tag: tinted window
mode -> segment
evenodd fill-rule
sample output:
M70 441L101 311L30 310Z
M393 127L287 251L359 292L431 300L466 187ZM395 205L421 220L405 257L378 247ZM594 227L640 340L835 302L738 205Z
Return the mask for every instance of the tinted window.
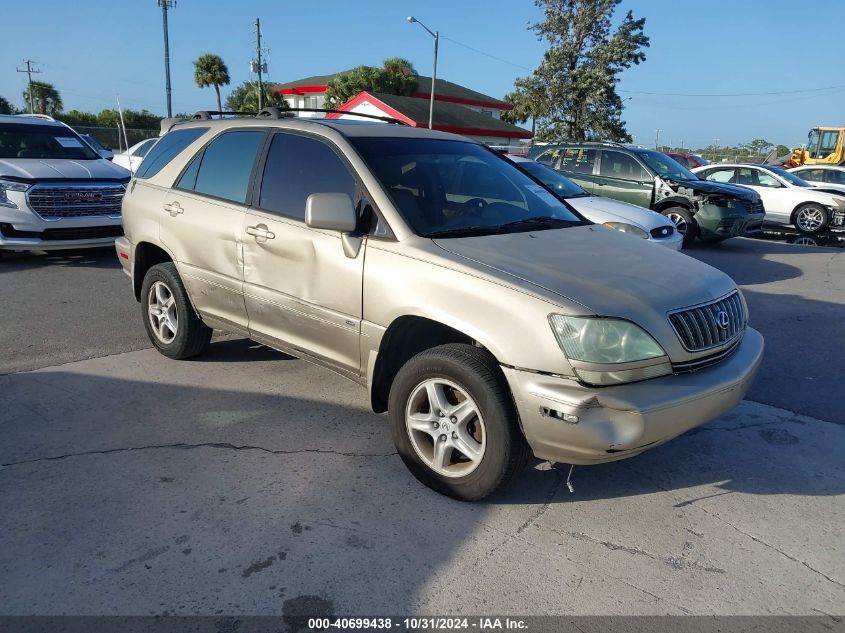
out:
M102 157L88 145L72 130L64 126L55 124L49 125L22 123L3 123L0 127L0 159L28 158L33 159L58 159L91 160L99 159Z
M171 131L161 138L149 152L136 172L136 178L148 178L154 176L189 145L206 132L208 128L191 128L187 129Z
M557 162L560 155L561 151L560 149L550 149L541 154L536 160L538 163L554 167Z
M203 152L194 188L195 192L241 203L246 203L252 171L258 152L264 141L265 133L260 131L235 131L223 133L212 141Z
M562 197L576 197L589 195L586 191L570 180L558 172L553 170L546 166L532 161L516 163L522 168L538 179L551 189L558 195Z
M693 165L688 157L679 155L672 155L671 157L677 162L688 169L696 165Z
M557 168L565 172L592 174L594 165L597 157L597 151L592 149L588 149L568 148L563 151L560 164Z
M132 156L136 156L145 157L151 148L154 143L155 143L156 139L149 139L137 145L135 149L131 152Z
M201 151L198 155L194 157L188 167L175 185L176 188L188 190L193 190L195 186L198 171L201 164L204 152Z
M651 178L634 158L625 153L607 150L603 150L600 167L600 173L602 176L615 178L631 181L640 181L651 180Z
M306 201L309 195L316 193L345 193L354 198L356 186L355 180L341 159L327 144L312 138L293 134L277 133L273 138L264 169L258 206L262 209L304 221Z
M825 170L825 181L829 183L837 184L841 185L845 185L845 171L833 170Z
M820 182L824 180L824 174L823 170L819 169L811 169L807 170L803 170L792 172L799 177L805 180L810 181L816 181Z

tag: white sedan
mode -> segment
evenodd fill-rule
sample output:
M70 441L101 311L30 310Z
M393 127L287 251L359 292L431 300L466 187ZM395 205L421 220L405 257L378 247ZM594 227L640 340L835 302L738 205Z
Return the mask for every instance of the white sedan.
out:
M134 174L149 150L159 138L151 138L140 142L130 147L127 151L115 153L113 156L112 161L130 171Z
M815 187L833 193L840 193L845 194L845 166L827 165L805 165L789 169L789 172L808 182Z
M703 180L743 185L760 193L765 209L765 221L794 226L801 232L807 234L818 234L831 227L840 228L845 224L845 196L833 194L814 187L809 183L782 168L768 165L723 163L696 168L691 171Z
M587 219L594 223L642 238L678 251L682 249L683 235L677 231L671 220L659 213L627 203L607 198L592 195L570 180L556 171L531 159L519 156L507 157L555 192Z

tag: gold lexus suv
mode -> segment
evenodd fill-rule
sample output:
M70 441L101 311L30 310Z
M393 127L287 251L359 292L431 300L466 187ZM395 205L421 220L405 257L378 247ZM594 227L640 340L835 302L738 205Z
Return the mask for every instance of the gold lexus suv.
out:
M596 464L637 455L728 411L745 395L762 359L763 339L747 322L747 303L730 277L696 260L629 235L590 223L528 172L484 146L463 137L386 122L344 118L304 119L268 109L255 117L213 119L207 112L172 127L152 148L133 177L123 202L125 236L116 241L118 256L132 284L150 340L162 354L178 360L198 355L208 346L213 328L235 333L324 366L366 387L374 412L387 412L393 439L403 461L419 480L439 492L468 501L488 495L521 470L531 456L566 464Z

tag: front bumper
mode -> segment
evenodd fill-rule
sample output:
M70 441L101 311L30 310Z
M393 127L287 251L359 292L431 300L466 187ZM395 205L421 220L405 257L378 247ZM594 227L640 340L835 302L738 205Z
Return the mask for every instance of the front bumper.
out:
M674 230L673 233L670 237L657 239L650 236L649 241L655 244L667 247L673 250L678 251L682 250L684 235Z
M713 241L723 240L732 237L755 235L761 233L765 213L749 213L739 210L705 204L698 211L695 216L697 222L699 226L701 239Z
M0 209L0 250L21 251L29 251L33 250L46 251L95 247L108 247L114 243L115 238L123 234L121 216L102 216L71 218L47 221L43 220L28 209Z
M535 455L541 459L572 464L595 464L631 457L665 442L732 409L745 395L756 374L762 359L764 345L762 337L755 329L748 328L736 352L719 364L691 373L667 376L637 383L601 388L588 388L573 380L502 367L514 397L525 436ZM577 422L564 422L563 415L577 416Z

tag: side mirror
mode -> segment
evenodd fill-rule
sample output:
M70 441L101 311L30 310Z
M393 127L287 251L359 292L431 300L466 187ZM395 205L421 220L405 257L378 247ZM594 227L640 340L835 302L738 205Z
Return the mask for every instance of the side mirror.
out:
M306 225L312 228L336 231L344 233L354 232L357 225L357 218L352 200L348 194L338 193L318 193L309 195L306 202L305 217Z

